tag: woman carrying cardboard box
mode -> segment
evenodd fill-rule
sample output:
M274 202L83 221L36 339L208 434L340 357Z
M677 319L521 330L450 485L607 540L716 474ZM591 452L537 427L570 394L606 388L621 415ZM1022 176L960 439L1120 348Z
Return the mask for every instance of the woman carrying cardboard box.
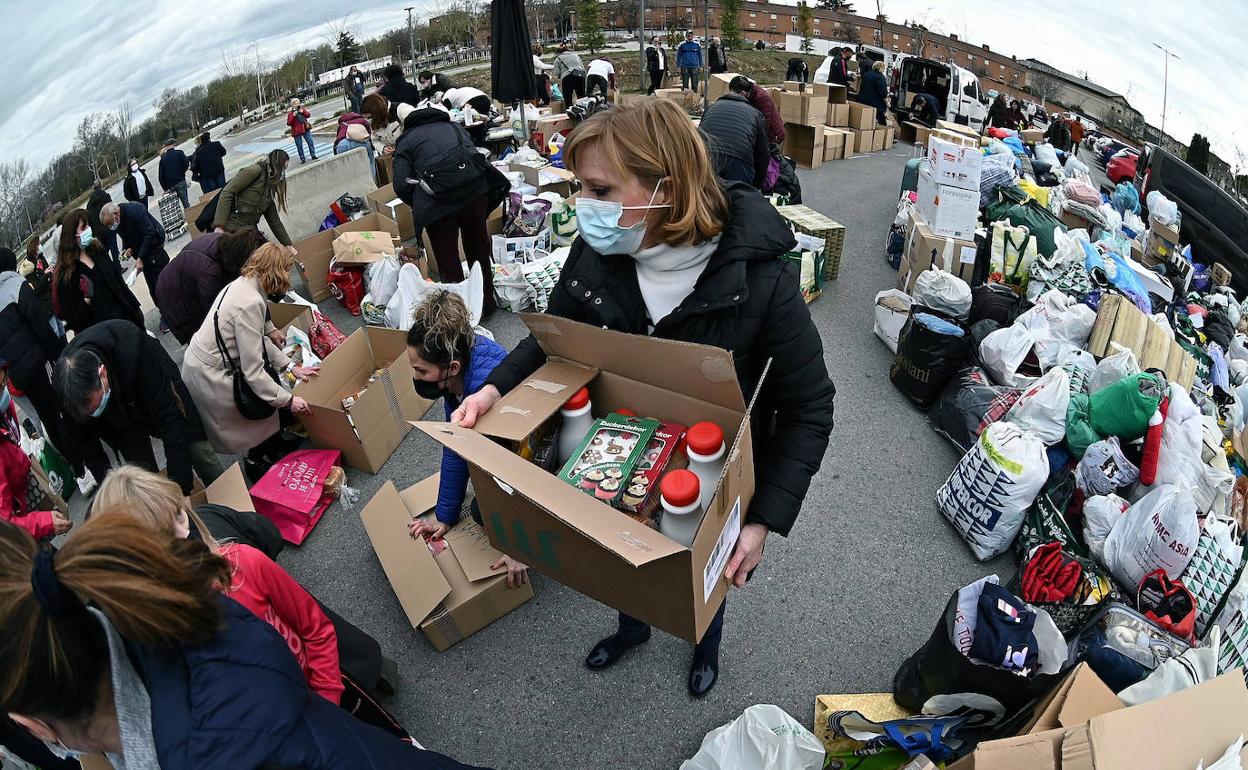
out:
M546 311L593 325L630 333L711 345L733 351L739 381L747 401L770 361L752 417L756 490L724 577L740 588L760 562L768 533L789 534L825 450L832 427L834 388L826 370L821 339L799 291L796 265L778 257L794 247L794 238L783 218L758 192L741 183L719 183L700 135L673 100L645 100L597 115L578 126L565 146L565 162L584 184L577 205L579 233ZM466 397L451 419L466 428L544 363L545 355L531 335L498 365L478 392ZM695 648L687 685L694 696L704 696L717 682L723 606ZM585 663L598 671L614 664L627 649L649 640L650 626L621 613L617 632L596 644Z

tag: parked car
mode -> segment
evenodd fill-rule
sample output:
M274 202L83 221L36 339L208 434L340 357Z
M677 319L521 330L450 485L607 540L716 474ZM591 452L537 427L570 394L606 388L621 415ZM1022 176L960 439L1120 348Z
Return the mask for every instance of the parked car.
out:
M913 97L920 93L929 93L938 100L940 117L951 122L967 125L977 131L982 131L988 113L988 100L981 88L978 77L971 71L959 66L920 57L908 57L901 61L894 73L893 91L895 95L894 110L900 121L910 120Z
M1131 181L1135 179L1139 153L1124 148L1113 155L1106 166L1106 175L1111 183L1115 185L1124 181Z
M1103 143L1099 145L1097 161L1102 167L1107 168L1110 161L1114 155L1123 150L1127 150L1138 154L1139 150L1118 140L1110 138L1108 142Z
M1147 144L1138 162L1135 180L1143 204L1147 206L1146 195L1155 190L1177 203L1181 213L1180 241L1191 245L1194 261L1206 264L1223 263L1232 274L1231 286L1242 296L1248 289L1248 209L1202 174L1171 153L1153 144Z

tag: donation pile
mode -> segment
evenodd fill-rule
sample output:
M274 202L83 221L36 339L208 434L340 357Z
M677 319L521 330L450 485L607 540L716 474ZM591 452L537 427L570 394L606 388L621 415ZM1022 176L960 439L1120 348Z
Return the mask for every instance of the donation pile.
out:
M899 667L891 701L904 713L827 712L815 724L831 756L874 757L872 767L897 767L921 752L936 763L964 757L980 741L1041 731L1059 724L1036 727L1053 688L1078 676L1120 695L1112 707L1154 705L1197 692L1212 693L1229 672L1231 697L1244 701L1241 668L1248 664L1248 587L1244 567L1244 528L1248 514L1248 455L1243 404L1248 397L1248 308L1227 285L1230 271L1194 263L1179 241L1179 208L1158 193L1150 193L1138 215L1124 190L1102 196L1090 182L1084 166L1044 145L1027 146L1017 133L992 129L984 147L962 127L942 124L925 135L926 151L907 170L887 257L899 270L897 284L876 296L876 333L894 353L889 379L964 454L935 494L936 506L981 561L1012 552L1019 570L1007 585L992 574L955 592L929 641ZM1243 730L1226 728L1202 749L1206 763L1218 758ZM1048 736L1060 756L1074 736ZM1061 767L1101 767L1094 750L1085 763L1062 762ZM968 766L1023 766L986 763L982 746ZM1001 757L1025 757L1012 741Z

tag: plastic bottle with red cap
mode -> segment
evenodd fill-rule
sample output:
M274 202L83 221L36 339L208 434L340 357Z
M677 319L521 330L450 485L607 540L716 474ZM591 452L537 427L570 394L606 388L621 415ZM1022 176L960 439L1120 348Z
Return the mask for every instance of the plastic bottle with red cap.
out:
M592 406L587 388L582 387L567 401L560 411L562 422L558 439L558 454L560 466L566 463L578 448L593 425Z
M701 486L701 505L704 510L708 508L717 486L724 466L726 451L723 431L717 424L709 422L699 422L689 427L686 433L686 446L689 470L697 476Z
M700 479L696 474L688 470L674 470L664 475L660 484L661 502L664 512L660 522L660 533L687 547L692 545L704 513L704 508L701 503Z

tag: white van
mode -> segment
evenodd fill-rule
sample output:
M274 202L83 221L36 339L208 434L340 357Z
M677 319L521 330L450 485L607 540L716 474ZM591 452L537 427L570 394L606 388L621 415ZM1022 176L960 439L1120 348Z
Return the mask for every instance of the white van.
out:
M901 61L894 74L893 92L895 96L894 109L901 121L910 120L912 102L917 94L927 93L933 96L939 104L940 117L951 122L967 125L979 132L983 132L988 110L988 99L982 90L977 76L963 67L920 57L907 57Z
M873 62L884 61L886 65L886 72L891 72L903 55L895 52L891 52L873 45L861 45L865 56ZM829 45L839 48L848 46L857 50L858 46L849 46L845 44L832 42L825 44L823 52L816 49L815 53L824 53L825 58L814 74L813 83L828 83L833 60L827 49Z

